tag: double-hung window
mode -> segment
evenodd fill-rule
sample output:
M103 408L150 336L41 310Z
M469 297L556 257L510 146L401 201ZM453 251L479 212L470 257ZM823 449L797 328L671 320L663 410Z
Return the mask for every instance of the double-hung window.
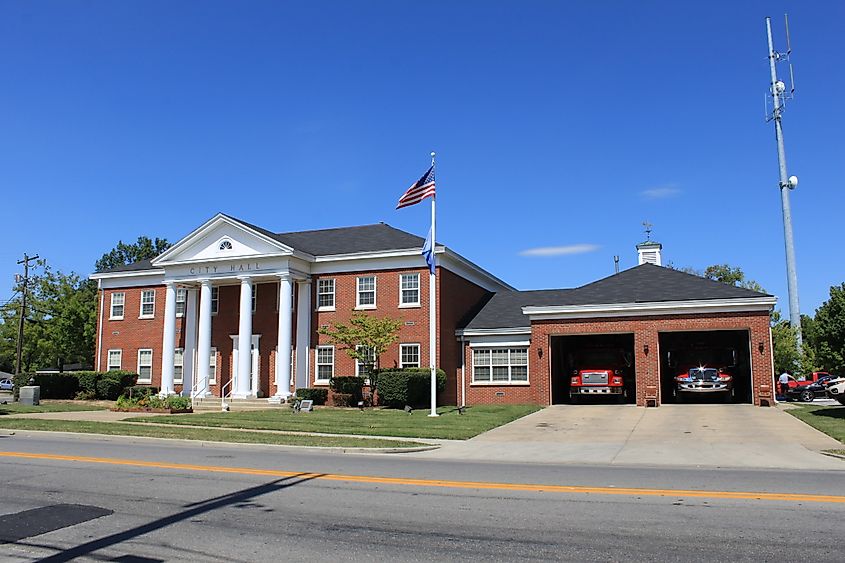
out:
M357 278L357 289L356 308L365 309L376 309L376 276L364 276Z
M334 369L334 346L318 346L315 351L316 359L316 371L315 378L317 382L326 384L333 377Z
M108 350L107 371L122 370L122 349L112 349Z
M141 294L140 317L143 318L153 318L155 313L155 290L143 290Z
M174 367L173 372L174 384L182 384L183 380L184 348L178 348L174 350L174 359L173 363Z
M217 351L216 347L212 347L210 352L209 361L209 385L216 384L217 378L216 379L217 369Z
M420 344L400 344L400 367L403 368L415 367L416 368L420 367Z
M139 349L138 354L137 369L138 377L137 382L147 384L151 383L152 379L153 353L153 349Z
M219 287L211 287L211 314L218 314L219 304Z
M124 318L125 292L116 292L111 294L111 301L110 320L121 320Z
M251 290L251 302L252 312L254 313L256 312L257 302L257 294L258 284L253 284Z
M175 308L177 317L181 317L184 316L186 310L187 290L186 288L176 288L176 297Z
M528 356L527 347L520 347L516 348L473 348L473 370L472 379L474 383L491 383L495 384L528 383Z
M335 279L318 279L317 284L317 309L320 310L330 311L335 310Z
M420 276L417 272L412 274L400 274L400 307L414 307L420 305Z

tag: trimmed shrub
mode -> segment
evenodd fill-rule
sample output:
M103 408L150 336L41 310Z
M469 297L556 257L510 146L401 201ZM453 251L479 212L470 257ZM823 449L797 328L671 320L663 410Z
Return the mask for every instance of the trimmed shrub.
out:
M357 401L354 395L349 393L334 393L334 391L331 395L331 402L333 406L340 407L348 407L357 406Z
M79 382L79 390L76 398L100 399L115 400L123 393L125 389L134 385L138 377L134 372L113 370L108 372L85 371L73 372Z
M66 372L62 373L55 373L33 374L31 373L21 374L13 378L15 398L19 398L19 387L29 385L29 379L34 378L34 385L40 386L40 399L73 399L79 390L79 384L78 380L73 372Z
M378 389L378 396L380 403L391 407L400 408L406 405L417 407L428 403L430 395L430 368L404 368L383 370L379 372ZM445 390L446 376L444 371L438 368L436 372L437 382L437 392Z
M324 388L298 388L296 391L296 396L302 400L312 400L314 405L324 405L328 397L328 389Z
M363 388L365 384L365 378L354 376L340 376L338 377L332 377L329 382L329 386L333 392L333 400L336 406L357 406L358 401L361 401L363 397ZM338 395L349 396L342 399L337 398ZM342 400L346 402L341 404Z

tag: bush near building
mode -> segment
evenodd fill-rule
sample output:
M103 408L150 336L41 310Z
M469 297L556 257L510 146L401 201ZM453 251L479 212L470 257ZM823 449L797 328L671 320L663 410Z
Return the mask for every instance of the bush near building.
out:
M430 402L430 368L403 368L399 369L380 370L379 375L378 400L383 405L398 408L408 405L415 407L426 405ZM438 368L436 372L437 384L437 392L441 392L445 389L446 375L444 371Z
M312 400L314 405L324 405L328 397L328 389L322 388L298 388L296 391L296 397L301 400Z
M80 371L78 372L21 374L14 378L15 390L16 397L21 386L30 385L30 379L35 379L33 384L40 387L40 399L92 399L115 400L127 390L135 385L137 378L137 373L125 371L98 372L94 371Z

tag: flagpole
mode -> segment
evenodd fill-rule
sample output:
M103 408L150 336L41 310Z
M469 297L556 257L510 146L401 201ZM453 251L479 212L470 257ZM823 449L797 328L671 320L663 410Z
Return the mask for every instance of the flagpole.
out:
M435 251L436 247L436 234L435 230L436 224L436 196L432 196L431 201L431 241L432 263L434 267L430 268L429 283L429 353L431 397L431 413L427 416L434 417L439 416L436 411L437 390L436 369L436 321L437 317L436 312L436 255ZM431 165L433 170L435 165L435 152L431 152Z

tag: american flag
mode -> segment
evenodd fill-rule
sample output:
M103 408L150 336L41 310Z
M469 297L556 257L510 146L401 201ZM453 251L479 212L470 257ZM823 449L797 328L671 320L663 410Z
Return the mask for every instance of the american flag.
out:
M426 198L435 196L435 176L434 165L427 172L404 193L399 200L396 208L398 209L416 204Z

